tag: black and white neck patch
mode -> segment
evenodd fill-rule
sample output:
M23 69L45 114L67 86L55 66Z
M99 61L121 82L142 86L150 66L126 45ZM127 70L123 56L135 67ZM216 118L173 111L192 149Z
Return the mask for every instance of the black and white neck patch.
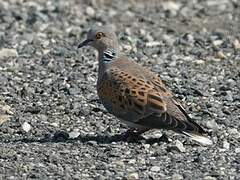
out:
M111 48L106 49L103 53L103 62L107 62L106 63L111 61L115 59L117 55L116 52L116 50Z

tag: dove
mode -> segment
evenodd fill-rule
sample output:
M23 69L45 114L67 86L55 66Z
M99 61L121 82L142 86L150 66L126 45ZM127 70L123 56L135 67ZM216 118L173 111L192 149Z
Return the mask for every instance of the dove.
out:
M97 91L99 97L103 105L108 111L130 127L128 134L140 135L146 131L154 129L162 129L171 130L177 133L183 134L198 142L203 145L212 145L212 141L208 137L206 132L202 127L192 120L183 107L174 97L172 92L166 87L160 77L155 73L133 61L120 51L118 39L113 30L108 26L94 26L88 31L86 40L85 40L78 45L78 49L87 46L91 46L98 51L98 68Z

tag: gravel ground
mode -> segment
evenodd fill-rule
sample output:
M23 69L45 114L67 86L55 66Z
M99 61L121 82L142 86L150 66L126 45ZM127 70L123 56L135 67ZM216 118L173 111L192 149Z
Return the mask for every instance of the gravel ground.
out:
M0 179L112 179L171 179L175 180L186 179L203 179L207 180L224 179L240 179L240 29L240 0L189 0L167 1L149 0L129 1L117 0L113 1L93 0L89 1L77 0L66 1L62 0L43 1L8 0L0 2L0 152ZM142 139L136 142L126 142L121 135L128 129L105 110L99 101L96 92L97 65L96 52L89 48L79 50L75 47L85 36L87 30L95 23L102 24L111 24L116 31L121 41L121 48L133 59L159 73L168 86L182 102L192 117L208 131L215 145L208 147L203 147L180 135L167 131L153 131L144 134Z

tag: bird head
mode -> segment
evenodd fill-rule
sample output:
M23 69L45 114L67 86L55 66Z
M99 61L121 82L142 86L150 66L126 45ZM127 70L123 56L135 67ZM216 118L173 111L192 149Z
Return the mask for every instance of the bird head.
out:
M108 48L117 49L118 49L118 41L116 36L111 27L107 26L94 26L88 31L87 35L87 39L82 42L78 45L78 48L81 48L85 46L91 46L95 48L100 52L103 51Z

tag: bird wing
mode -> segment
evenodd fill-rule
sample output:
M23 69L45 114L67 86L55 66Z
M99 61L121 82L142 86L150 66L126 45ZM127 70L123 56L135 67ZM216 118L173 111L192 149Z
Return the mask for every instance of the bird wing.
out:
M173 130L179 132L185 132L199 134L205 134L205 131L196 123L190 118L182 106L174 98L171 92L166 88L161 79L161 78L149 70L131 61L124 57L121 57L122 60L115 61L109 69L103 74L101 83L98 86L98 93L104 105L109 111L109 112L122 119L143 126L151 128L164 128Z
M151 81L146 80L142 78L137 77L126 71L122 70L118 68L110 68L103 74L102 79L98 87L98 94L104 105L110 112L118 117L131 122L137 122L138 120L148 116L154 113L160 114L166 111L167 106L163 99L161 92L157 91Z
M202 134L206 134L202 127L192 120L187 113L180 103L177 101L175 99L171 92L168 90L166 88L159 76L154 75L151 71L149 74L146 72L150 77L149 77L156 90L162 94L163 100L166 104L166 111L160 114L155 113L145 118L140 119L137 124L143 125L154 128L155 127L159 127L173 130L179 132L185 133Z

